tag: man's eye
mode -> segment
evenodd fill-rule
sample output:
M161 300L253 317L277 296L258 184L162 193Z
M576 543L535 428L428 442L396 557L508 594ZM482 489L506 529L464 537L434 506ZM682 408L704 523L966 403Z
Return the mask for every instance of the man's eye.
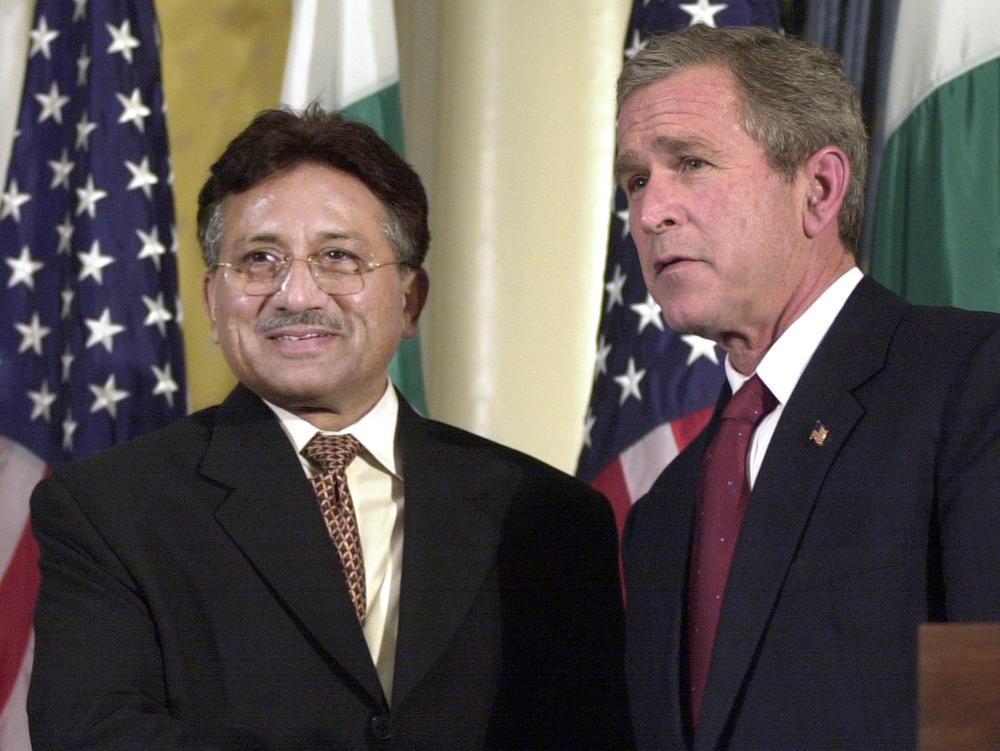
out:
M344 272L352 272L361 267L361 262L357 255L350 252L334 248L330 248L319 252L315 255L316 261L321 268L325 270Z
M625 192L630 195L643 188L644 188L647 183L647 177L643 175L638 176L633 176L627 179L625 183Z
M269 265L280 265L283 261L283 256L273 251L265 249L256 249L245 253L236 265L239 267L245 267Z
M707 162L702 159L691 157L683 160L683 168L689 171L695 171L707 166Z

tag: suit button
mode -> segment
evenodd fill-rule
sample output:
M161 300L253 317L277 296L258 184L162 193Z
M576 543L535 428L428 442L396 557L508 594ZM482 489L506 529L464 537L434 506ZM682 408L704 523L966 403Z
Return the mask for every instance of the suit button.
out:
M391 718L383 715L376 715L371 718L369 726L374 737L379 740L389 740L392 736L393 731Z

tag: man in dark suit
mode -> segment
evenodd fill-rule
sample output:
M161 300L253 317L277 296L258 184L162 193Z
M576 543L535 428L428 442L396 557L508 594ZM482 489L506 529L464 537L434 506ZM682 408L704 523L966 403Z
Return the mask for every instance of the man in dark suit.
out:
M915 747L917 629L922 621L1000 620L1000 316L910 305L861 273L854 262L861 224L867 143L856 96L835 54L761 29L696 27L655 39L627 64L619 80L618 176L630 199L630 225L647 285L672 329L713 339L726 349L726 385L710 425L668 468L632 510L624 535L624 566L627 594L627 668L631 711L640 749L899 749Z
M232 142L215 166L199 197L199 234L208 268L203 287L215 339L240 382L224 403L91 459L61 467L39 485L32 499L33 528L41 547L42 582L35 619L37 642L28 706L34 749L617 749L631 746L623 671L624 631L613 517L606 501L581 483L518 452L417 415L390 385L386 369L402 338L411 337L429 287L422 264L429 240L426 198L418 176L368 128L312 108L302 114L266 111Z

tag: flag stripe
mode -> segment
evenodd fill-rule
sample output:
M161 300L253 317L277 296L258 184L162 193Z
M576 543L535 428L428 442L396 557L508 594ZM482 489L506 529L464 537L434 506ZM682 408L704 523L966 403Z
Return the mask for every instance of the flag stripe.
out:
M971 0L960 8L949 3L902 3L890 67L887 117L889 131L878 179L872 233L871 274L913 302L1000 311L1000 131L1000 39L994 31L1000 23L1000 6L990 0Z
M0 602L3 606L0 610L0 643L3 647L0 651L0 706L5 706L12 692L28 647L32 630L32 621L35 599L40 581L38 565L38 546L30 532L30 524L25 523L19 543L0 583Z

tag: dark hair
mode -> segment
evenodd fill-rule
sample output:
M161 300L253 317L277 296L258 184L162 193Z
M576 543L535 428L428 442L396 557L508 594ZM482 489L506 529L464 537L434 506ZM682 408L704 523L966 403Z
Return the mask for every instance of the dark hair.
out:
M716 29L698 25L652 38L646 47L626 62L617 84L618 111L633 91L695 65L719 65L731 72L739 102L739 121L744 130L762 146L771 166L791 179L812 154L824 146L833 145L845 151L851 167L850 184L838 217L839 236L847 249L856 255L864 211L864 183L867 169L868 143L857 93L844 72L841 59L828 49L759 27L727 27Z
M428 203L420 178L402 158L368 126L325 111L315 102L301 112L283 108L262 111L228 146L211 168L211 174L199 193L197 225L204 260L210 268L218 261L222 230L224 201L227 196L248 190L269 177L304 163L324 165L356 177L379 199L387 211L383 228L398 261L413 267L421 267L429 246Z

